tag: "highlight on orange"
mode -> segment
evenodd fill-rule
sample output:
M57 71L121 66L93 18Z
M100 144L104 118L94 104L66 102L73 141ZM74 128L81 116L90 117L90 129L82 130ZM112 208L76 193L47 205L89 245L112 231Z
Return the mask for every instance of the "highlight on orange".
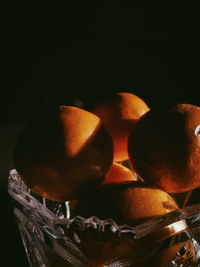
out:
M121 224L127 224L133 226L135 226L157 216L163 215L178 209L178 205L171 195L164 191L155 187L151 187L142 182L133 181L130 183L112 184L108 184L100 186L94 190L92 190L81 197L78 204L76 207L76 213L86 218L95 215L101 219L107 219L112 218L116 223Z
M130 182L135 181L137 180L136 176L134 176L133 172L129 169L121 164L116 162L114 162L109 170L106 175L103 181L102 180L102 185L111 184L117 184Z
M99 117L83 109L71 106L61 106L54 110L49 111L41 115L39 119L29 122L24 129L18 139L14 153L14 161L15 167L25 182L33 191L42 196L57 201L65 201L76 198L81 191L91 183L96 182L100 183L103 178L109 169L113 161L113 148L112 139L105 129Z
M108 219L112 219L119 225L128 224L126 225L135 226L157 216L163 215L178 209L178 206L174 199L168 193L156 188L149 187L143 183L134 181L128 183L108 184L100 186L84 195L82 195L74 210L74 214L88 218L94 215L103 220ZM124 236L112 235L109 232L105 231L103 238L103 242L96 242L96 236L91 232L87 233L86 237L87 241L84 248L87 252L93 264L92 266L104 266L115 258L135 252L137 249L137 243L133 242L133 237L129 235ZM164 231L160 230L158 235L153 233L150 237L150 241L146 237L138 243L141 245L154 244L162 239L174 234L174 228L172 229L167 227ZM92 239L94 242L90 243Z
M134 94L125 92L119 92L114 94L105 100L101 103L100 103L94 108L93 113L101 118L106 128L112 137L114 148L114 161L119 162L127 160L129 158L127 150L127 146L129 134L135 123L141 116L149 110L149 108L145 102L139 97Z

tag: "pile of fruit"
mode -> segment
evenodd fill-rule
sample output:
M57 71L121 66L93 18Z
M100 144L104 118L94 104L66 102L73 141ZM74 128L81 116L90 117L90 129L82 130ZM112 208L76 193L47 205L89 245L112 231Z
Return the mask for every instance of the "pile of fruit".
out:
M46 198L57 201L65 201L76 200L75 215L81 215L86 218L95 215L102 219L111 218L119 224L127 224L135 226L153 217L165 214L180 208L172 194L187 192L200 187L200 107L188 104L180 104L170 107L155 109L150 109L142 99L131 93L117 93L98 105L91 111L72 106L61 106L41 115L39 119L33 120L27 124L18 139L14 153L14 161L15 167L24 181L32 191Z

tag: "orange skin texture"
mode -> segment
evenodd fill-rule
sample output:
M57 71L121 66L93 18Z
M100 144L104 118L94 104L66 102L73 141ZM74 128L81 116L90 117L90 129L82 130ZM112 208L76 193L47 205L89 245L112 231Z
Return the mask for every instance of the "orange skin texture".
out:
M175 193L179 193L188 191L200 186L200 170L199 166L200 158L200 136L197 131L200 124L200 107L188 104L179 104L173 107L157 110L152 110L142 116L135 126L129 137L128 148L130 159L137 174L146 182L162 189L168 192Z
M92 113L76 107L68 106L62 106L42 116L38 120L30 122L25 128L19 137L14 153L14 163L17 170L20 174L26 184L35 192L44 197L58 201L65 201L76 198L80 192L91 183L99 183L103 178L111 166L113 159L113 147L111 138L105 129L100 119Z
M146 186L142 183L133 181L131 182L122 184L112 184L99 186L98 188L83 195L75 209L75 214L88 218L95 215L101 219L112 219L119 225L127 224L131 226L135 226L147 220L156 216L163 215L167 213L179 209L174 199L167 193L159 189ZM84 236L82 245L88 256L94 264L90 266L100 266L124 255L127 255L135 251L141 247L148 246L149 242L144 241L144 244L134 239L132 235L118 236L107 233L94 236L93 232L87 232ZM97 240L101 240L102 237L103 242L98 243Z
M134 175L132 171L126 167L119 163L115 162L114 162L106 175L103 181L102 180L102 185L109 184L118 184L128 182L136 181L137 179Z
M117 184L113 184L101 186L100 185L97 189L87 193L87 194L80 199L79 203L76 208L77 210L77 214L81 215L85 217L89 217L94 215L102 219L106 219L111 218L119 224L128 224L132 226L135 226L151 218L158 216L163 215L174 210L178 209L178 206L173 198L167 193L158 188L150 187L140 182L133 181L132 183Z
M112 96L108 99L101 103L96 106L93 111L96 115L100 117L105 125L106 128L112 137L113 142L114 146L114 161L121 162L119 161L124 161L128 159L128 153L127 148L128 138L131 130L138 118L149 110L149 108L145 102L140 98L134 94L123 92L119 92Z

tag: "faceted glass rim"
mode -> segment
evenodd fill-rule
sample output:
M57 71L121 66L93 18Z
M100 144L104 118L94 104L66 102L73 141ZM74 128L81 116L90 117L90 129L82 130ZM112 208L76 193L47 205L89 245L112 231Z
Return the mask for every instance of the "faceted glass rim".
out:
M196 204L173 211L164 215L158 216L154 218L150 219L143 223L137 226L133 227L127 224L119 225L114 221L110 218L103 220L95 216L89 218L85 218L81 216L76 216L72 218L61 218L59 217L46 207L37 199L30 195L30 189L25 185L18 172L13 168L10 172L8 180L8 191L11 197L20 205L26 210L31 210L31 212L39 221L41 218L48 223L54 225L65 225L68 229L73 226L78 226L79 230L83 231L89 228L92 228L98 230L98 232L103 232L109 228L112 233L118 232L120 235L125 234L132 234L135 239L141 238L158 230L169 227L177 233L185 230L190 227L198 221L200 221L200 204ZM66 206L68 206L69 202L65 202ZM45 198L42 199L45 201Z

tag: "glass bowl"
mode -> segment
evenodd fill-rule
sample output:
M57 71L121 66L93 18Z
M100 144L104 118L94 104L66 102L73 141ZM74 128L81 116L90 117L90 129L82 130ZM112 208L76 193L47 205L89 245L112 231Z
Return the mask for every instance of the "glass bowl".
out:
M63 203L51 201L41 197L31 191L23 182L16 170L11 170L9 178L9 193L14 203L14 212L28 259L31 267L65 267L69 266L76 267L100 267L104 266L111 267L134 266L141 267L150 266L155 267L196 266L200 266L200 204L195 204L149 220L135 227L127 225L118 225L111 219L102 220L95 216L88 218L84 218L80 216L73 217L73 202L67 202Z

